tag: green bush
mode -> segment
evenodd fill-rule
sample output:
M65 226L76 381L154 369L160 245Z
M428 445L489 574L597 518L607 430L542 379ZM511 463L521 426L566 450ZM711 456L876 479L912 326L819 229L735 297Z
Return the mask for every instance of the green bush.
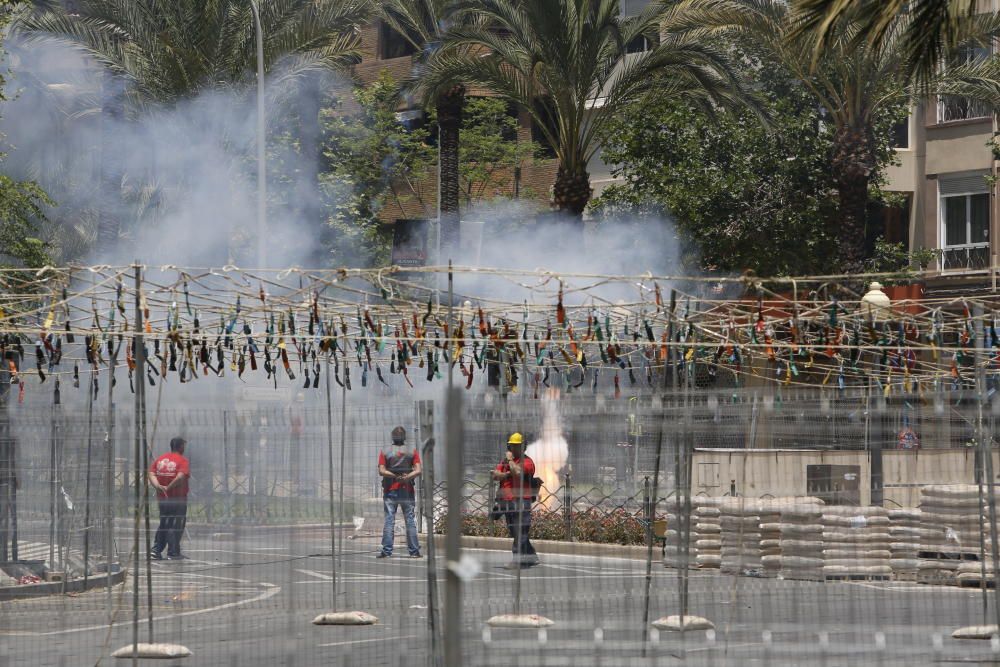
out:
M606 512L593 508L582 511L573 511L571 517L573 541L628 545L643 545L646 539L646 527L642 515L620 507ZM566 514L561 511L541 510L532 511L531 539L565 541L567 537ZM505 520L492 521L485 512L463 513L462 522L462 534L469 536L492 537L508 537ZM444 534L447 520L446 514L440 518L435 531Z

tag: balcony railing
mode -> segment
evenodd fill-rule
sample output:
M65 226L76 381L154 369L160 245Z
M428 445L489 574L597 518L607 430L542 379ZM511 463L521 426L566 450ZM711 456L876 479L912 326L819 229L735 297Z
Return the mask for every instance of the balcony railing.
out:
M990 262L990 243L982 243L947 247L941 250L940 261L942 270L983 270L989 268Z
M940 123L988 117L993 113L989 104L966 97L943 95L938 98L938 122Z

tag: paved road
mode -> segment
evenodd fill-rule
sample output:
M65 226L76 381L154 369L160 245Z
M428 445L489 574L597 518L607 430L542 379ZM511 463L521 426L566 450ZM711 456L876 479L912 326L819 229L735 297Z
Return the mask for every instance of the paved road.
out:
M663 633L648 639L643 660L642 603L645 580L644 562L610 558L548 556L542 565L522 573L521 612L545 614L557 623L546 631L484 630L487 617L513 611L518 578L503 568L505 553L469 550L483 571L465 586L463 639L467 665L570 665L574 667L636 665L919 665L955 661L988 662L993 656L989 642L959 643L947 637L953 628L982 621L981 597L978 591L897 583L807 583L692 573L691 612L708 616L718 625L715 634L687 633L683 646L678 636ZM340 609L363 609L380 617L379 625L366 627L312 626L314 615L332 609L334 568L329 555L329 537L319 533L228 537L205 535L187 541L188 561L154 563L152 581L156 640L184 643L195 655L175 664L256 667L329 665L407 667L426 664L428 641L426 562L395 557L388 561L375 560L375 538L346 541L338 579ZM17 601L0 605L0 666L70 666L121 663L106 656L131 641L132 580L112 593L115 626L108 630L108 597L101 591L70 597ZM677 572L653 566L651 618L676 612ZM146 579L139 579L143 608L140 640L146 641Z

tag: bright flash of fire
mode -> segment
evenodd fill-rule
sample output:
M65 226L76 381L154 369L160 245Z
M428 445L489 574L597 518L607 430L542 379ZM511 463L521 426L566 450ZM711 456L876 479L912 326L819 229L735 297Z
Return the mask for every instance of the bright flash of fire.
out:
M553 388L547 391L542 399L543 417L539 438L528 445L526 453L535 462L536 476L542 479L544 485L539 494L539 504L547 510L557 509L560 504L558 492L562 485L559 473L565 468L568 460L568 444L563 435L558 405L559 391Z

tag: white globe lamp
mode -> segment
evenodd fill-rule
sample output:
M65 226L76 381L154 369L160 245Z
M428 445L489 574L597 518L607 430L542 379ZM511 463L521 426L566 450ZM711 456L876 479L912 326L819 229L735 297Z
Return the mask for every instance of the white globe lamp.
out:
M869 291L861 298L862 310L863 314L870 317L877 322L882 322L891 319L891 300L885 293L881 284L876 281L869 284Z

